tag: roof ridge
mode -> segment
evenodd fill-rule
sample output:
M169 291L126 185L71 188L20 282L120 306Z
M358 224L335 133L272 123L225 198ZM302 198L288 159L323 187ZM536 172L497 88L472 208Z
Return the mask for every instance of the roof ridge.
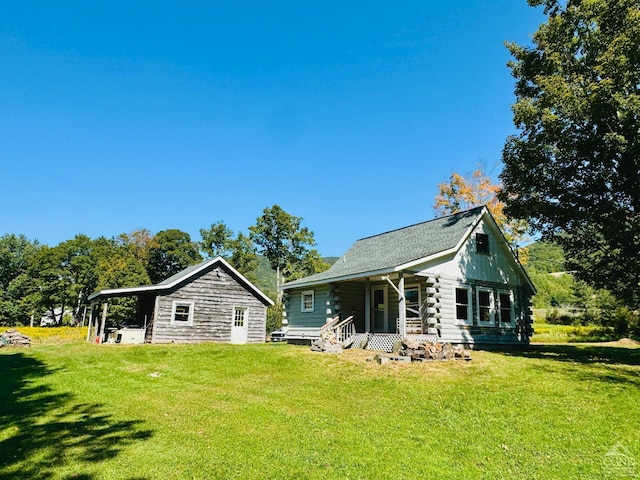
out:
M485 205L480 206L450 214L439 217L434 218L422 222L418 222L407 226L401 227L384 232L360 238L355 241L356 242L373 238L389 234L395 232L403 230L422 225L436 221L441 220L460 215L467 214L476 210L483 209Z

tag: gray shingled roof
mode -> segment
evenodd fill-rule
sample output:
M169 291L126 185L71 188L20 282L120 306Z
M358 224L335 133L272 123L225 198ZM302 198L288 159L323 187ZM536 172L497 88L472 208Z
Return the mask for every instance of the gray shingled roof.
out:
M373 236L357 240L337 262L327 271L308 277L290 282L284 285L284 289L312 282L327 281L339 278L353 276L369 272L391 270L395 267L409 263L455 248L463 237L478 220L482 214L484 207L478 207L467 211L443 217Z

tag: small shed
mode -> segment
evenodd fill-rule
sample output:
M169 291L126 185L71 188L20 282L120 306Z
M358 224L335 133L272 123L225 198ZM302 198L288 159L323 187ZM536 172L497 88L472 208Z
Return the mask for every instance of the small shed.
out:
M98 343L107 342L130 343L199 343L203 342L260 343L265 341L267 308L274 302L220 256L189 267L156 285L104 290L93 293L89 298L91 305L87 339L94 339ZM137 297L136 315L132 326L107 329L108 303L111 298Z

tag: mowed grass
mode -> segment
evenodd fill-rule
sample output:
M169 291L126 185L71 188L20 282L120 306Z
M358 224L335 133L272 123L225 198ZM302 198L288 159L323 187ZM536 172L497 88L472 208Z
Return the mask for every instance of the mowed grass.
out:
M543 345L524 351L498 352L473 351L473 360L418 364L376 364L365 360L373 352L347 351L340 355L313 354L306 347L272 344L245 346L210 344L190 346L138 346L71 344L0 349L0 479L121 479L260 478L289 479L508 478L545 479L637 477L640 472L640 349L633 346L605 345Z

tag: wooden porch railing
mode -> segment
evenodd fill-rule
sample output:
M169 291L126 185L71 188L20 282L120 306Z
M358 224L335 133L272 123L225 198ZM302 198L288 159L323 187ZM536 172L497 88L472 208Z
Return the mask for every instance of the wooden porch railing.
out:
M320 336L326 332L331 331L335 334L336 340L342 344L349 340L356 332L353 314L343 320L340 320L339 316L333 318L320 328Z

